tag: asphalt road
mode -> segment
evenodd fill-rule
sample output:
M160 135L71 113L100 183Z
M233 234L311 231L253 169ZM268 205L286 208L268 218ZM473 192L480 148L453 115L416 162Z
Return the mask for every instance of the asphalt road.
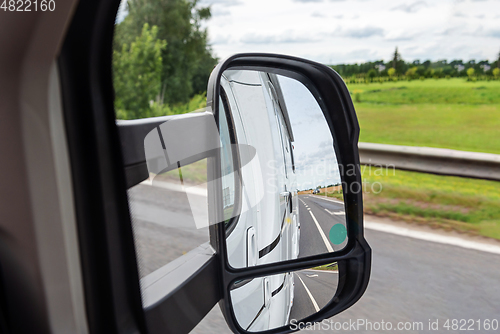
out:
M395 325L399 322L423 322L423 330L408 330L403 333L458 333L452 330L446 331L442 326L447 319L500 320L500 255L488 253L370 230L366 230L365 235L373 250L373 262L371 279L366 293L358 303L331 320L339 322L365 320L371 322L389 321ZM196 229L186 195L172 190L139 185L129 191L134 219L134 228L140 260L141 276L144 276L202 243L208 241L208 229ZM313 277L312 271L303 271L296 274L295 283L295 304L302 300L303 309L292 309L292 314L298 318L303 314L313 310L314 306L297 277L302 278L320 308L335 293L317 295L324 275L337 276L331 272ZM194 330L193 333L230 333L217 305ZM321 203L319 198L305 198L304 201L313 212L326 235L329 227L323 224L320 207L332 219L342 218L326 212L336 210L335 204ZM325 251L326 247L317 241L318 248L302 249L302 240L307 240L309 231L314 236L314 229L307 229L315 226L305 221L301 222L301 257L309 252ZM429 321L439 321L439 329L435 331L427 329ZM383 332L359 328L355 333L368 333ZM332 333L332 330L315 330L314 333ZM475 329L477 333L492 333L496 331L483 331ZM301 215L308 212L301 206Z
M348 240L339 245L332 244L329 239L329 232L333 225L341 223L345 226L345 221L344 204L340 202L329 199L323 199L314 195L299 195L299 214L301 229L299 248L299 257L306 257L342 249ZM319 227L314 220L318 221ZM322 237L324 236L326 240Z
M294 300L290 315L290 320L293 319L300 320L316 312L325 306L332 298L336 290L338 279L338 274L336 271L302 270L294 273Z
M128 192L133 222L134 234L139 261L140 276L143 277L156 270L209 240L208 228L197 229L186 194L181 192L166 188L140 184L132 188ZM159 181L157 185L163 185Z

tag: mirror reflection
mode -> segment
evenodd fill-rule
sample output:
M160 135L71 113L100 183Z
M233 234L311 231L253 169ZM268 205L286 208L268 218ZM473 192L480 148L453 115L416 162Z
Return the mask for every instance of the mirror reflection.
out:
M224 72L221 79L218 119L221 145L220 164L222 177L221 188L229 265L236 268L268 264L342 250L347 243L347 233L340 175L331 132L322 110L316 99L305 85L294 79L261 71L231 69ZM248 158L240 147L254 147L253 157Z
M256 332L277 328L289 324L296 325L303 319L317 312L325 306L334 297L338 283L338 271L335 263L309 269L240 281L234 283L230 291L232 307L239 326L247 331Z

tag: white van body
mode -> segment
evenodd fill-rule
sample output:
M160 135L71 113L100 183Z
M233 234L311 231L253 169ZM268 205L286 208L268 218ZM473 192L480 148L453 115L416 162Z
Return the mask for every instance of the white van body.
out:
M229 108L238 144L249 145L256 148L260 172L251 167L241 168L241 191L251 198L263 193L263 198L251 207L243 205L241 214L233 221L231 226L226 225L226 238L229 264L235 268L267 264L296 259L299 253L300 228L296 178L293 163L293 136L283 100L275 91L280 91L277 77L259 71L249 71L227 70L221 78L222 98L227 100L220 104L220 112L225 112L223 108ZM288 324L294 293L293 274L285 273L236 283L231 292L232 303L238 323L246 330L256 331L279 327ZM234 181L227 179L223 175L222 182L225 196L228 202L234 201ZM257 178L261 178L263 182L256 182Z

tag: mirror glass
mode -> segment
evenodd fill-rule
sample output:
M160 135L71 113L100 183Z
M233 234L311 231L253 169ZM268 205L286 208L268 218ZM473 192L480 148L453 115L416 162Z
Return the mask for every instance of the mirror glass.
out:
M234 314L239 326L247 331L256 332L277 328L290 324L297 327L301 325L301 320L321 310L334 297L338 283L338 276L337 265L334 263L309 269L239 281L234 283L230 289L231 303Z
M341 179L331 132L322 110L312 92L300 81L284 76L259 71L230 69L224 72L221 79L221 93L219 97L219 111L216 116L219 126L221 150L220 158L222 197L228 259L230 265L235 268L262 265L338 251L347 245L347 233Z

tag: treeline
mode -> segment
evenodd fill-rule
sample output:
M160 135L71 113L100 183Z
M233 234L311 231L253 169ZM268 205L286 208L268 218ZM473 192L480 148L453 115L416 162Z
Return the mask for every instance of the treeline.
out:
M211 17L210 8L197 6L197 0L127 0L128 15L123 20L115 25L115 32L113 58L113 71L115 94L115 109L119 119L131 119L165 115L187 112L203 107L205 103L205 95L208 78L217 61L208 43L206 29L201 29L201 23Z
M416 60L412 62L407 62L403 60L396 49L395 53L391 61L385 62L382 60L357 64L346 64L332 65L330 66L346 79L365 79L372 80L377 77L384 78L398 78L403 77L409 79L466 77L472 80L474 78L498 78L500 75L499 59L491 63L487 60L478 61L474 60L470 60L466 62L460 59L449 62L446 60L441 60L433 62L429 60L422 61Z

